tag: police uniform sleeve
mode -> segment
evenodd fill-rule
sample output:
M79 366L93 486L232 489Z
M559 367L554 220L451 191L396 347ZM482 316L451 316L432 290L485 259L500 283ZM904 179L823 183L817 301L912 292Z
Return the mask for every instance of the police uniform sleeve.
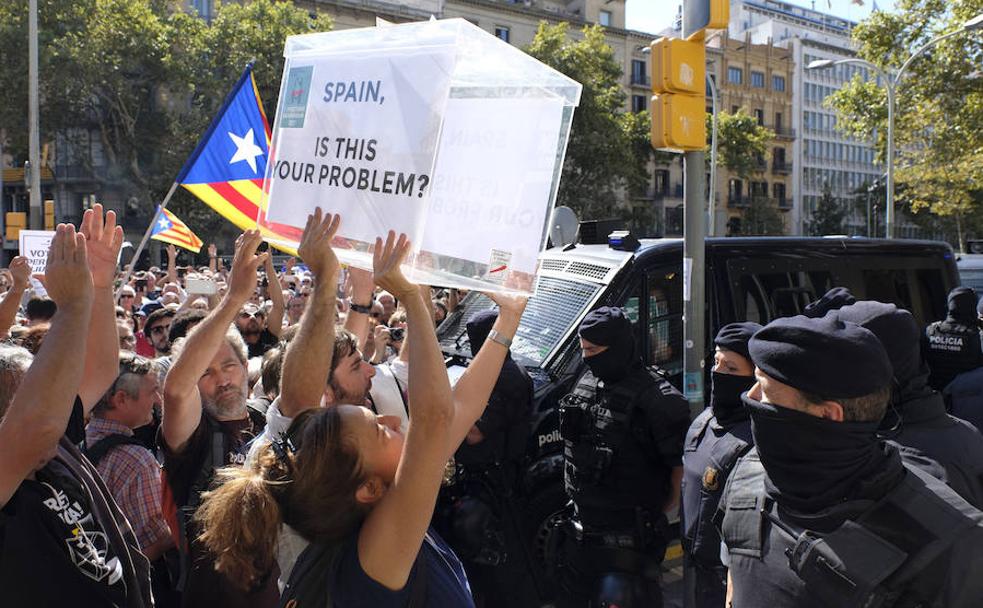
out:
M682 466L682 457L686 434L691 423L688 401L666 381L663 381L659 386L653 388L654 395L646 396L645 410L649 425L649 429L662 462L668 467Z
M950 608L977 608L983 605L983 525L978 524L967 534L963 535L954 548L946 573L947 577L940 605Z

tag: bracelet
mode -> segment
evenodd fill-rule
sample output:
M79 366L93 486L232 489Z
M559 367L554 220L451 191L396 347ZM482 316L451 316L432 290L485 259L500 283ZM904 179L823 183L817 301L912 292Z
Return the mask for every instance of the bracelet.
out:
M502 345L507 349L511 347L512 343L512 339L504 335L493 329L490 332L487 337L487 339Z
M350 310L359 313L369 315L371 312L372 305L376 302L374 296L367 305L361 305L357 304L351 299L349 299L349 306Z

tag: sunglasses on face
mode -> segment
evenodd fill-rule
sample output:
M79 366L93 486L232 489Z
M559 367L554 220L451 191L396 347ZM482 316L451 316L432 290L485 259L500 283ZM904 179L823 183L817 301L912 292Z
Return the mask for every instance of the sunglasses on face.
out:
M265 318L265 315L259 311L254 312L240 312L239 317L241 319L257 319L257 320Z

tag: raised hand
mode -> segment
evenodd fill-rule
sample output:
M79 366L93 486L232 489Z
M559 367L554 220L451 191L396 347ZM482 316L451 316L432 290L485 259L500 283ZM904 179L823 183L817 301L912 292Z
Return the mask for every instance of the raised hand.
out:
M69 224L59 224L50 245L45 272L45 287L49 295L55 302L59 310L76 306L90 306L93 298L93 276L89 269L89 262L87 254L87 241L85 235L76 233L74 225Z
M513 295L502 293L497 293L483 292L483 294L497 304L502 313L511 313L517 316L521 317L529 299L525 296Z
M232 267L229 273L226 297L240 305L249 300L256 288L256 272L260 265L264 263L268 256L268 252L257 254L257 249L262 241L261 233L257 230L246 230L236 241Z
M330 280L338 275L340 264L331 244L337 233L340 226L341 219L339 215L324 214L318 206L313 214L309 214L297 253L321 282Z
M176 247L172 244L168 244L166 251L168 259L172 261L176 260L177 255L177 251Z
M116 225L116 213L112 210L108 211L104 217L102 205L97 203L90 209L85 211L81 225L80 232L86 240L88 267L94 288L98 289L112 288L115 277L117 264L124 236L122 227Z
M374 280L376 284L395 296L399 299L416 296L417 286L407 280L402 272L401 265L410 249L410 243L405 234L400 234L398 240L394 231L390 231L384 243L381 237L376 239L373 255Z
M209 257L217 257L217 246L213 243L208 245L207 252Z
M11 275L14 288L22 290L26 289L30 285L31 268L27 258L22 256L15 256L11 262L8 268Z
M285 263L285 272L289 274L292 271L296 264L297 260L295 257L289 257Z

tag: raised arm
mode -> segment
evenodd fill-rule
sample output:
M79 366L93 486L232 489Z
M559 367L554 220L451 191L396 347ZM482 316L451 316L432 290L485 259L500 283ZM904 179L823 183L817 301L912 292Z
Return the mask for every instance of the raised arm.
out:
M214 274L218 272L217 257L217 246L213 243L208 245L209 267L210 271Z
M268 291L272 306L267 321L267 330L279 339L283 328L283 320L285 309L285 303L280 282L272 260L272 256L267 256L264 267L268 282Z
M75 232L74 225L58 225L50 246L46 270L47 291L58 307L42 346L24 375L0 425L0 506L4 506L22 482L49 454L66 430L78 387L82 379L83 365L79 358L87 339L87 328L93 304L92 280L87 266L85 237Z
M168 261L167 277L168 281L180 285L177 270L177 248L172 244L168 244L166 250Z
M192 330L178 356L173 362L164 382L162 432L163 438L169 448L176 453L182 451L201 419L202 407L201 398L197 384L221 346L225 335L236 316L255 288L256 271L268 254L256 255L256 250L261 241L260 232L251 229L237 239L226 295L215 309Z
M487 338L481 348L454 387L455 418L451 431L450 457L470 433L477 430L474 426L484 411L499 375L509 349L503 345ZM499 294L485 294L499 305L499 313L492 330L510 340L514 338L527 300L523 297L516 297Z
M81 232L87 240L87 260L93 286L93 301L84 356L84 374L77 391L87 415L117 378L119 369L119 339L116 325L114 293L113 289L117 263L124 236L122 227L116 225L116 213L110 209L104 216L102 204L96 204L84 213L81 225Z
M340 218L336 215L323 216L319 207L313 215L309 216L298 250L299 254L315 275L314 290L301 319L297 333L288 346L284 356L279 407L284 416L293 417L304 410L318 405L324 392L331 366L335 339L335 317L336 285L339 268L339 263L330 244L340 226Z
M400 266L410 245L403 234L397 240L391 231L384 245L378 238L374 252L375 282L401 300L407 311L407 321L410 338L409 395L411 416L402 454L393 483L367 517L360 532L358 542L358 556L363 569L371 578L391 589L400 589L405 586L412 566L420 550L432 516L446 461L450 425L453 419L453 407L449 382L442 354L437 343L433 325L418 289L403 276Z
M9 270L12 277L12 284L0 304L0 337L7 335L14 324L23 295L30 284L30 266L26 257L16 256L10 263Z
M351 297L353 304L370 307L373 303L374 281L372 273L367 270L349 267L348 271L352 289ZM344 327L356 337L359 347L364 350L369 339L368 314L349 308Z

